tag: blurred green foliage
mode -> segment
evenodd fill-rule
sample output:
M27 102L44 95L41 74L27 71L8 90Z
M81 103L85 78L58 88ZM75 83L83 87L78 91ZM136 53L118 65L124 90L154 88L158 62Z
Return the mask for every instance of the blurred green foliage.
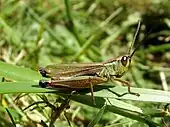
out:
M45 66L52 63L95 62L99 62L127 53L135 33L138 21L141 20L142 24L140 33L135 44L142 43L132 60L132 65L130 71L122 78L130 81L132 85L136 83L136 87L156 89L168 91L170 88L168 84L170 80L170 0L145 0L141 1L129 0L81 0L34 0L0 0L0 60L12 64L30 68L37 71L39 66ZM22 126L33 126L44 125L49 122L52 117L50 113L52 108L48 105L39 106L36 102L40 102L47 99L51 103L57 105L55 99L59 97L54 94L39 95L33 94L23 94L21 98L14 100L19 94L2 94L0 97L1 101L0 108L0 126L8 126L12 125L12 117L15 122L13 125L18 124ZM148 126L139 119L133 120L132 116L126 117L106 111L95 109L73 101L71 104L70 110L66 113L69 120L73 126L86 126L94 119L92 122L100 120L96 126L132 127ZM122 106L125 102L136 106L142 108L145 113L145 119L152 120L162 126L166 124L170 127L170 118L168 112L168 105L166 112L162 112L166 103L137 102L127 100L122 102ZM65 114L64 112L57 121L55 126L69 126L68 121L64 118ZM4 81L11 81L10 79L17 81L17 72L12 75L14 78L9 77ZM10 66L1 64L1 69L10 70ZM36 107L31 107L26 110L21 110L34 103ZM29 74L30 70L26 71L21 71L18 73ZM102 115L101 119L96 117L97 111L99 116ZM59 105L64 103L58 100ZM7 114L5 108L9 109ZM36 79L38 77L35 73L36 77L32 76ZM5 78L0 75L2 80ZM42 120L46 122L43 125ZM23 79L28 76L26 75ZM111 109L109 110L116 111Z

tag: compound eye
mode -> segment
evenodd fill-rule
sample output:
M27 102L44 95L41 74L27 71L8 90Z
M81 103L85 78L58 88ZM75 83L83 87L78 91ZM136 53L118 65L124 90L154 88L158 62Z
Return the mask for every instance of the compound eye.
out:
M121 62L123 66L126 66L128 62L128 57L127 56L123 56L121 59Z

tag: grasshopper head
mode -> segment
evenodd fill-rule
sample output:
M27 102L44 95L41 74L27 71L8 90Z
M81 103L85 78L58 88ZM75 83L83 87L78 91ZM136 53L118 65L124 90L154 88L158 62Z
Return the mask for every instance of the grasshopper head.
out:
M119 57L108 60L104 62L104 64L106 68L103 72L102 76L103 75L107 75L114 76L118 78L122 77L125 72L128 71L129 68L131 63L131 55L122 55L124 56L119 56Z
M131 57L129 55L126 55L118 57L116 61L117 61L114 66L115 75L114 73L114 75L118 78L122 76L126 71L128 71L129 68L131 63Z

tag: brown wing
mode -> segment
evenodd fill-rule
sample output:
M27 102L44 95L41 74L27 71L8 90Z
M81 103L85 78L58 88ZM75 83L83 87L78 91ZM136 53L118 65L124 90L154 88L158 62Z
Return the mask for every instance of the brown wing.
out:
M61 87L76 88L90 88L91 84L94 85L100 84L104 82L107 82L107 79L98 77L96 76L81 76L77 77L72 77L67 79L61 80L51 80L51 83L50 81L49 86L54 87Z
M93 75L102 70L103 66L103 64L99 63L86 63L88 64L80 63L82 64L78 63L75 63L71 64L57 64L49 65L44 68L43 69L43 73L44 71L47 77L51 77L55 79L63 77L67 77L74 76L74 77L84 75ZM40 73L41 72L42 72L42 68L41 69ZM43 75L42 73L41 74Z

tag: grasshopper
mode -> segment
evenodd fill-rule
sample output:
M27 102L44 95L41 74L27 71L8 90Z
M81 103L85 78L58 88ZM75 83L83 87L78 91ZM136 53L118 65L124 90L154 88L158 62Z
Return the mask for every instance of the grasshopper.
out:
M128 93L138 96L141 96L137 93L135 93L131 91L131 87L129 82L124 80L120 79L128 70L130 66L132 57L136 51L139 46L139 43L133 52L132 49L134 44L140 28L140 20L134 37L130 47L128 53L122 56L110 59L101 63L83 63L63 64L57 64L49 65L44 68L40 67L39 71L43 77L48 77L52 79L49 81L40 80L38 84L42 87L63 87L75 89L80 88L90 88L91 90L91 95L94 102L93 87L94 85L98 85L109 81L118 81L122 83L128 87Z

